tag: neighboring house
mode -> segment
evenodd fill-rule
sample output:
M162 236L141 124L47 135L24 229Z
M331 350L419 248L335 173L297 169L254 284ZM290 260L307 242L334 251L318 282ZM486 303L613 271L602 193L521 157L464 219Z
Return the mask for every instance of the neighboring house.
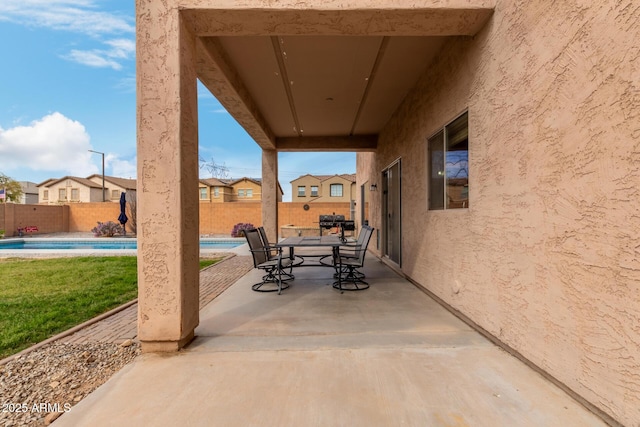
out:
M103 197L102 175L95 174L85 178L68 176L58 179L50 179L37 185L39 198L39 203L45 204L79 203L100 202L105 201L112 202L119 202L121 192L135 191L136 187L136 180L105 176L104 185L104 200Z
M104 176L105 186L105 201L110 201L119 202L120 196L122 192L132 191L136 190L136 179L128 179L109 176ZM95 174L86 178L102 186L102 174Z
M38 187L36 183L28 181L19 181L21 188L23 193L18 203L23 204L37 204L39 197Z
M258 201L262 201L262 184L261 179L257 178L242 177L238 179L222 179L212 178L199 180L199 198L201 202L205 201L216 202L235 202ZM283 191L278 182L278 191L277 202L282 201Z
M233 187L230 185L216 178L200 179L199 182L199 200L202 202L207 202L222 203L231 201L233 194Z
M102 186L86 178L71 176L66 176L58 179L51 179L39 184L38 183L39 193L39 203L44 204L58 204L69 203L92 202L102 202Z
M349 202L356 199L356 174L327 175L312 175L308 174L291 181L292 191L292 202Z

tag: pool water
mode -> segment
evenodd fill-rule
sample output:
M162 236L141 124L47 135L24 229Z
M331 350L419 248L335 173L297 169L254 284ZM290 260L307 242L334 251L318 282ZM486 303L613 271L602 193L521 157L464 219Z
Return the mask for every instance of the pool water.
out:
M107 241L99 240L62 240L45 239L35 241L27 240L5 241L0 241L0 250L6 249L17 250L51 250L82 249L116 250L131 249L137 249L137 242L135 239L111 240ZM229 249L234 248L244 243L244 241L238 240L200 240L200 249Z

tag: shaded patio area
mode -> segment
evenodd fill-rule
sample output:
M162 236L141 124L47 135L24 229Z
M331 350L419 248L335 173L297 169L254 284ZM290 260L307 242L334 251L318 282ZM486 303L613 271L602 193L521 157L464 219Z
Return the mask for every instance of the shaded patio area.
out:
M259 279L260 273L254 269L201 310L195 339L185 350L172 354L145 354L126 367L108 382L55 422L55 426L106 425L138 426L211 425L266 426L301 425L388 426L395 425L430 426L446 425L601 426L607 425L533 370L488 341L371 255L365 263L365 272L371 284L370 290L340 294L330 286L332 270L324 268L299 268L292 286L280 295L251 292L251 285Z

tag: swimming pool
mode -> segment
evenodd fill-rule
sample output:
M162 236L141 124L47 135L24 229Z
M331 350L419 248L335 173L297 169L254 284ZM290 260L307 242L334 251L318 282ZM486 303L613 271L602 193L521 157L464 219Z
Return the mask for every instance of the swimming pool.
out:
M100 250L133 250L137 249L137 239L108 238L92 239L64 239L42 238L30 238L28 239L16 239L0 240L0 252L10 250L10 251L31 250L66 250L77 249ZM200 239L200 249L215 250L222 250L235 248L245 243L245 239Z

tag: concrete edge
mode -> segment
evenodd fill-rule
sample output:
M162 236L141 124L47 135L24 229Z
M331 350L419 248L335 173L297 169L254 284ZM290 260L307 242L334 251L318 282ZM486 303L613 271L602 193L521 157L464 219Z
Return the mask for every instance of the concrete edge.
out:
M33 345L15 354L0 360L0 365L3 365L15 359L47 345L53 342L68 336L82 329L92 325L121 311L137 303L138 299L137 298L111 310L86 321L69 329Z

